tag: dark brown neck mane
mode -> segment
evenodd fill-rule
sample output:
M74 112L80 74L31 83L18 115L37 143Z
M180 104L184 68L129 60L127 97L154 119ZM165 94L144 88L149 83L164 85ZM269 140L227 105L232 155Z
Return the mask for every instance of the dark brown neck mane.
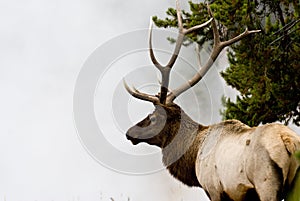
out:
M182 114L181 119L181 124L180 128L170 129L169 128L169 132L173 132L177 135L172 139L168 139L171 141L167 146L162 149L163 157L163 163L167 168L171 175L172 175L183 183L191 187L201 187L197 179L195 170L196 158L199 150L199 146L203 141L204 136L206 132L205 131L208 127L199 124L195 122L191 119L186 114Z

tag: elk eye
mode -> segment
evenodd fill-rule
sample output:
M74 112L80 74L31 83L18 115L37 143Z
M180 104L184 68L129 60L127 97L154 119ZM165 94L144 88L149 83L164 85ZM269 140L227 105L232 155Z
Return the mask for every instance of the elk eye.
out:
M150 119L151 123L155 123L156 121L156 116L152 115L151 117L150 115Z

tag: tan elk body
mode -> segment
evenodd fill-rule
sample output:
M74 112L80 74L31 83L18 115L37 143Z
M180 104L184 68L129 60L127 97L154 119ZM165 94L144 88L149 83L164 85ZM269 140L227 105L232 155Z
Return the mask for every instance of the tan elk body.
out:
M213 17L206 23L187 29L183 27L179 6L177 1L177 11L179 32L174 53L166 66L162 66L156 59L153 52L150 33L150 56L155 66L162 74L161 92L156 96L145 94L135 89L131 89L124 81L126 90L136 98L152 102L155 108L154 112L128 130L126 136L134 145L143 142L162 148L163 162L173 176L188 186L197 186L203 188L212 201L230 200L239 201L247 200L256 201L275 201L284 199L289 191L293 186L293 182L299 169L299 164L293 154L300 149L300 137L286 126L274 123L256 127L250 127L237 120L229 120L209 126L204 126L192 120L178 105L173 102L176 97L199 82L225 47L236 42L250 34L258 32L248 30L232 39L224 42L220 41L216 23ZM185 35L211 23L214 37L214 46L209 60L196 74L191 80L174 90L168 89L170 72L176 60Z

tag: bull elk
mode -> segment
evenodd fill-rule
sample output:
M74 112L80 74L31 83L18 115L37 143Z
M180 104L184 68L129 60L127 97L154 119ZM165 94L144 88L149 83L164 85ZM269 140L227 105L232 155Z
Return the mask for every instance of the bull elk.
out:
M246 200L256 201L254 200L270 201L281 200L285 198L288 192L293 186L293 182L299 169L299 164L293 155L300 147L300 137L286 126L275 123L254 127L250 127L237 120L227 120L213 125L205 126L194 121L174 102L175 98L199 82L213 64L222 50L226 47L242 39L251 34L259 32L259 30L246 30L239 35L226 41L221 41L216 22L208 5L208 9L211 19L204 23L188 29L184 28L178 1L176 3L179 32L174 51L167 65L163 66L155 58L152 46L152 25L149 37L149 45L150 57L155 67L160 71L162 79L159 95L148 95L128 86L124 80L124 87L133 97L154 103L155 111L127 131L126 136L134 145L143 142L161 147L163 156L163 163L174 177L189 186L194 186L203 188L208 196L212 201L229 200L239 201ZM177 58L186 34L190 33L210 24L213 32L214 44L209 59L190 80L174 90L169 89L169 79L171 70Z

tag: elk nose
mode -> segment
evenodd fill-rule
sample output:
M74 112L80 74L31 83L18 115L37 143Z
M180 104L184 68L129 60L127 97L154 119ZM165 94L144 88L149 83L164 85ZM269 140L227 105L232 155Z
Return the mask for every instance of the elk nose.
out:
M126 134L126 138L129 140L133 139L133 137L128 134L128 131Z
M139 143L139 142L138 138L132 135L131 136L129 132L126 133L126 138L131 141L133 145L135 145Z

